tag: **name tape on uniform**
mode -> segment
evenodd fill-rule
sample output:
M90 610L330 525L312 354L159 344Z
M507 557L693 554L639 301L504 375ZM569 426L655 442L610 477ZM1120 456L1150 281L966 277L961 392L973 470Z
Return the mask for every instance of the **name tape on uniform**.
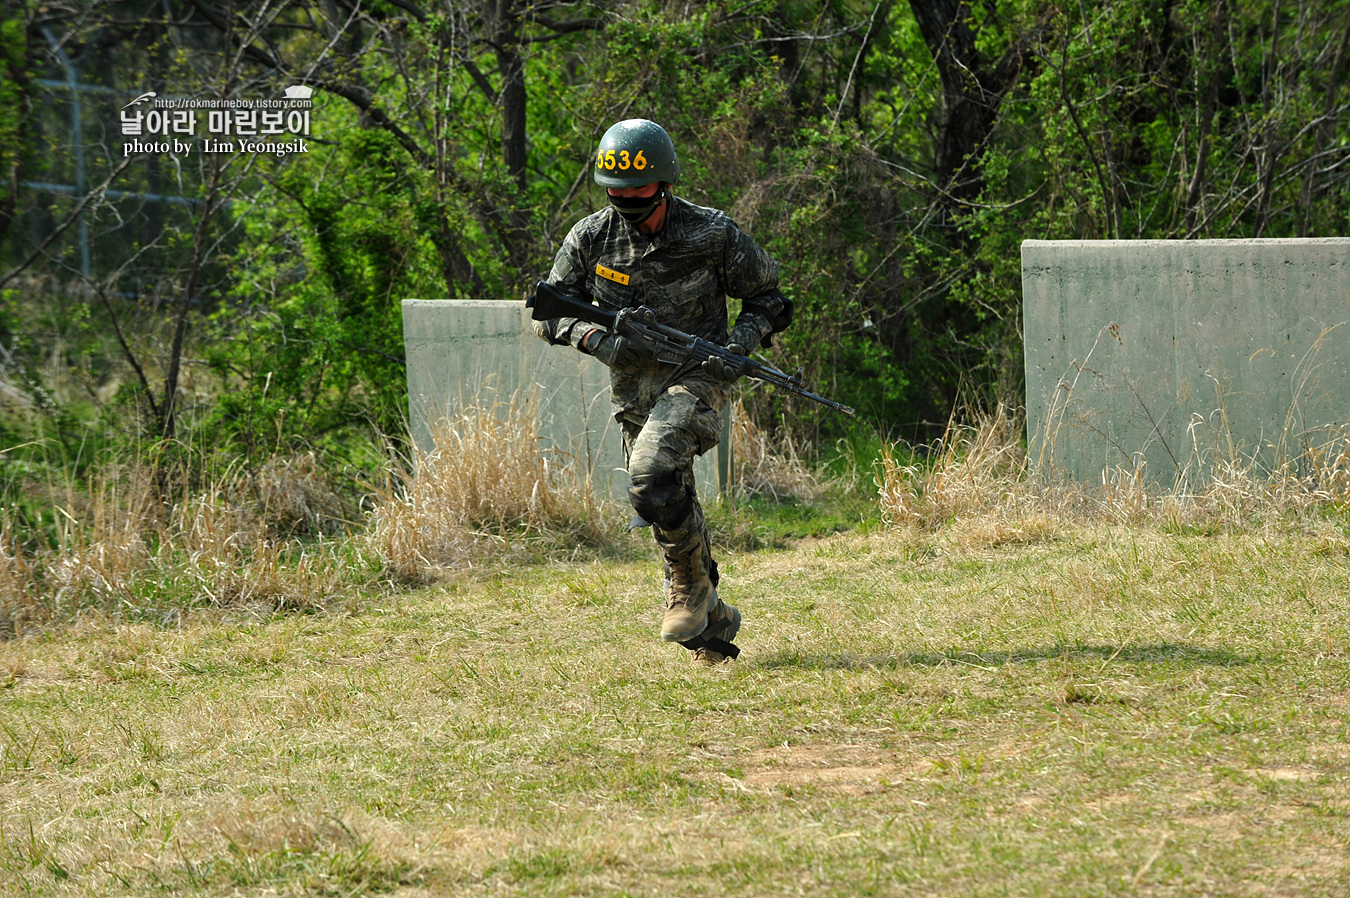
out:
M598 275L604 278L626 286L630 283L630 276L614 270L605 267L597 263L595 270Z

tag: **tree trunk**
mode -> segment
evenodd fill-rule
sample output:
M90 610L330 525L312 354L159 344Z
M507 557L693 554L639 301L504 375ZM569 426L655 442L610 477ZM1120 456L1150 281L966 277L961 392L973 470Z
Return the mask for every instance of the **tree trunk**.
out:
M4 238L16 215L20 177L26 140L22 140L33 106L30 73L39 69L39 61L33 49L36 43L25 30L22 46L8 47L0 67L0 79L7 80L14 86L8 100L13 105L2 113L10 118L8 133L2 135L6 145L0 147L0 175L6 182L0 188L0 241ZM30 19L27 27L32 28L34 19ZM12 15L7 10L5 17ZM37 145L35 140L28 145Z
M161 409L161 437L166 440L174 438L176 429L176 395L178 389L182 355L190 310L206 255L209 223L218 208L220 169L212 165L199 218L194 229L192 256L185 283L173 309L174 329Z
M498 102L502 117L502 159L516 189L516 196L508 209L509 232L506 241L513 268L525 268L531 253L530 216L523 208L527 201L527 158L526 125L527 99L524 71L524 60L521 53L520 14L515 5L515 0L488 0L489 43L494 47L501 84Z
M527 187L526 170L527 155L526 132L526 117L527 97L524 75L524 63L517 46L508 45L497 52L499 70L502 80L501 104L502 118L502 149L504 163L523 199Z
M943 93L939 102L934 167L944 206L956 212L976 199L983 189L982 159L989 136L997 120L1001 99L1015 82L1021 67L1023 41L1015 42L993 66L982 59L977 48L977 34L971 26L972 13L965 0L909 0L923 37L937 65Z
M483 295L486 289L481 279L460 246L460 241L447 216L445 202L440 202L436 211L434 225L430 230L430 235L439 255L443 274L449 296L456 296L458 292L458 285L463 285L470 296Z

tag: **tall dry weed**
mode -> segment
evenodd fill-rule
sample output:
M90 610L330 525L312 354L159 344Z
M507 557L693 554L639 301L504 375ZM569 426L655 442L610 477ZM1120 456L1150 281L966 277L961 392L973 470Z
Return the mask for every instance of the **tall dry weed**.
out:
M91 608L120 617L157 617L195 607L243 607L263 611L320 608L347 594L353 582L368 577L367 564L333 542L296 540L290 522L281 533L258 500L256 488L235 473L228 473L194 490L180 472L170 477L151 460L108 465L82 486L69 482L49 488L55 523L51 547L39 539L27 553L13 536L14 524L8 516L0 520L0 632L11 635L33 625Z
M740 496L761 496L779 500L791 497L809 503L817 500L831 487L803 459L797 443L790 434L782 433L772 436L750 418L740 401L732 406L732 448L735 489Z
M588 480L570 457L546 452L541 446L534 409L528 400L517 398L511 401L465 407L433 429L434 450L416 455L414 472L404 476L396 489L383 496L369 518L369 538L378 555L401 576L417 578L429 569L468 563L475 557L518 548L532 538L551 543L580 540L596 545L616 535L618 521L615 509L597 499Z
M347 594L353 584L370 582L381 564L405 577L419 578L427 569L535 547L600 543L618 537L623 522L616 505L598 500L570 458L541 450L533 412L526 402L466 410L436 432L436 450L416 460L416 474L398 476L398 489L386 490L357 538L326 539L335 524L351 525L355 516L312 454L272 459L251 473L233 466L212 477L196 469L167 473L159 458L107 466L89 482L48 486L57 523L48 548L39 540L27 555L13 535L11 518L0 516L0 635L92 608L119 617L163 616L194 607L243 607L260 611L320 608Z
M255 473L238 475L232 487L235 493L242 495L246 489L252 492L258 505L255 516L264 521L272 532L287 534L311 534L328 533L357 523L358 514L335 486L329 473L323 467L315 453L311 451L289 456L275 456L267 460Z
M1098 484L1083 484L1054 476L1054 472L1032 473L1022 440L1023 424L1001 405L992 412L974 415L970 423L953 422L925 461L902 465L894 448L884 447L876 480L884 522L894 529L948 530L956 539L989 543L1038 538L1053 533L1066 521L1197 526L1234 526L1271 521L1323 507L1350 505L1350 427L1329 435L1323 443L1287 460L1271 473L1237 459L1211 462L1202 483L1180 479L1172 489L1165 490L1149 485L1142 470L1121 468L1104 471Z
M1313 510L1350 504L1350 425L1323 431L1321 443L1308 443L1293 453L1284 444L1268 446L1280 461L1270 469L1259 464L1255 455L1247 459L1232 451L1225 457L1207 457L1199 464L1200 449L1194 450L1171 489L1149 488L1141 470L1114 469L1103 473L1100 504L1112 519L1126 524L1160 519L1182 526L1224 526L1263 522L1305 514ZM1079 487L1079 503L1094 498ZM1069 491L1065 484L1057 485L1060 495Z
M1272 471L1264 472L1251 462L1223 460L1213 464L1205 481L1198 487L1179 486L1160 500L1173 516L1184 521L1207 519L1222 522L1239 522L1247 520L1265 520L1306 513L1314 509L1350 504L1350 427L1343 427L1325 434L1322 444L1307 446L1296 455L1284 459Z
M99 607L115 614L141 615L196 606L247 607L263 610L320 608L346 593L342 556L273 533L266 526L216 485L199 492L184 494L165 506L135 501L119 504L105 499L92 503L95 511L88 522L70 521L63 531L58 549L47 562L46 578L53 592L54 611L83 606ZM129 476L132 485L150 479L140 470ZM148 492L153 488L143 482L139 490Z
M902 466L891 447L884 447L877 482L883 518L890 526L932 528L978 514L988 514L1025 505L1029 495L1027 480L1027 457L1020 440L1020 426L1001 403L991 413L977 414L971 423L950 422L945 435L931 449L928 462Z
M35 622L41 618L41 608L34 589L34 579L31 566L22 548L13 537L12 524L7 515L0 511L0 639L12 636L30 622Z

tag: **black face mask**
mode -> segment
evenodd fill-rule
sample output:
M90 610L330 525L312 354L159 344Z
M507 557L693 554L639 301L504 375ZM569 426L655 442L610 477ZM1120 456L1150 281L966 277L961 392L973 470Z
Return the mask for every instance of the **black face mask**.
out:
M634 225L639 225L650 217L665 199L666 191L664 183L652 197L621 197L607 194L609 201L628 222Z

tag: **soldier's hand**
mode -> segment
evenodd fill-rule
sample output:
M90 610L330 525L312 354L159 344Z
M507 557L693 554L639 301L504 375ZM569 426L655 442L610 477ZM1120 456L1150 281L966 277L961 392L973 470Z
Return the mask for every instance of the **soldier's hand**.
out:
M731 384L741 377L745 371L745 366L743 362L730 361L719 357L712 357L703 362L701 366L705 374L724 384ZM747 356L747 350L741 343L733 342L724 347L729 351L739 356Z
M624 337L597 329L588 334L582 341L583 350L614 370L629 371L634 369L650 358L650 354L642 344Z

